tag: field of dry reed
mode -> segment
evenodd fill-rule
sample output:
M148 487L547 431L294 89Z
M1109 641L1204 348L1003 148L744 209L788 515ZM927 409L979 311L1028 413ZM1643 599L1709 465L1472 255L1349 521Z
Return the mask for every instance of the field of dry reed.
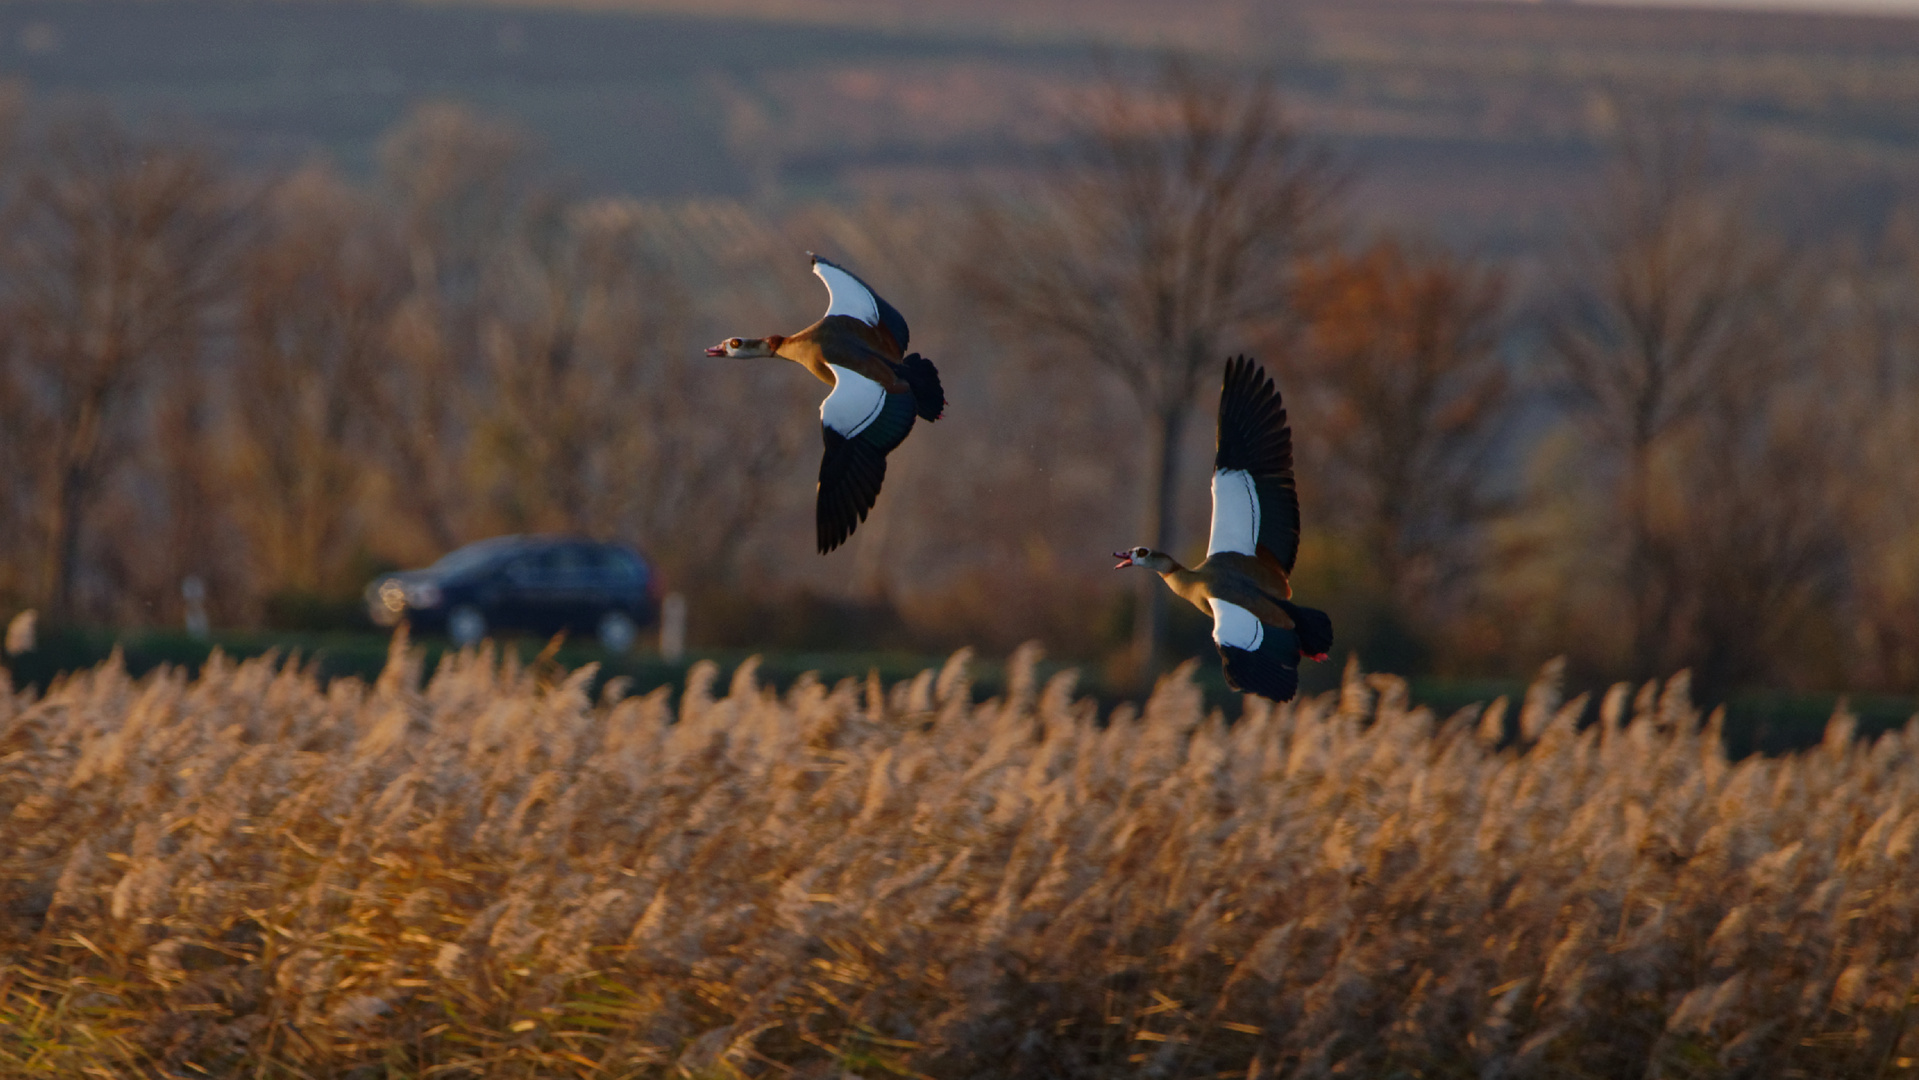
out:
M1024 654L1006 697L974 703L963 655L909 683L761 688L744 668L721 697L706 666L676 693L589 698L590 676L463 654L420 685L420 660L401 643L378 683L315 681L262 660L131 680L112 663L32 696L0 693L0 1075L233 1077L1010 1076L1483 1077L1912 1076L1919 943L1919 722L1865 744L1836 716L1823 747L1791 757L1728 762L1682 681L1612 692L1584 730L1548 670L1522 705L1439 718L1409 705L1400 680L1350 673L1343 692L1275 709L1253 700L1230 726L1176 673L1141 707L1101 718L1064 675L1040 687Z

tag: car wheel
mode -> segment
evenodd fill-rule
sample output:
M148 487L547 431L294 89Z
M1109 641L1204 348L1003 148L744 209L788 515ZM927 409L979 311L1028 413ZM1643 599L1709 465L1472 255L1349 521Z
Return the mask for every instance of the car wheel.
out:
M638 636L638 627L632 618L623 612L609 611L602 615L597 626L596 635L601 647L610 652L623 653L632 648Z
M462 647L478 643L485 635L487 630L486 619L479 609L470 605L461 605L450 611L447 617L447 630L449 638L457 645Z

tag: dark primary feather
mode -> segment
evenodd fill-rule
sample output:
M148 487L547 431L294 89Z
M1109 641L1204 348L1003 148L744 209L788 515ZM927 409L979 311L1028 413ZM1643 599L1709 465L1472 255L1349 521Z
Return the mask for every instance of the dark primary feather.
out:
M849 439L822 424L824 450L819 477L816 506L816 536L819 553L824 554L841 545L866 518L876 501L886 473L886 455L903 441L913 426L917 404L913 393L887 394L879 416L857 435Z
M1255 360L1241 356L1228 360L1218 414L1216 469L1244 471L1252 475L1260 506L1259 548L1290 574L1296 559L1300 532L1300 516L1294 480L1290 428L1279 390Z
M1299 651L1299 640L1293 631L1266 625L1259 649L1249 650L1223 645L1218 646L1229 687L1241 692L1256 694L1278 702L1290 701L1297 691Z
M824 450L819 479L816 512L818 552L824 554L839 546L864 519L876 500L885 475L885 453L861 438L848 439L823 426Z

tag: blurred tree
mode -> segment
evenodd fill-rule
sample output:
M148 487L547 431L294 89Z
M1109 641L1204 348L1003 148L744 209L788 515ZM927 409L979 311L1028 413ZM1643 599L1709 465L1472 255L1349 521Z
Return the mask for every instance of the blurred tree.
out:
M1197 70L1186 60L1167 59L1152 90L1137 89L1112 78L1074 122L1075 159L1028 202L981 210L961 282L989 313L1015 331L1058 345L1109 369L1126 384L1143 415L1146 468L1141 522L1148 545L1174 550L1180 448L1200 391L1210 387L1230 348L1261 326L1286 318L1293 268L1328 242L1340 185L1324 154L1299 138L1285 118L1271 78L1244 81ZM1167 621L1166 591L1148 580L1142 584L1134 637L1135 661L1142 677L1154 672Z
M1809 339L1813 296L1806 273L1746 214L1736 193L1710 173L1705 132L1656 112L1626 123L1604 198L1589 218L1565 272L1562 303L1550 325L1551 342L1594 452L1587 475L1609 479L1622 550L1615 571L1624 600L1628 665L1636 677L1693 664L1703 683L1722 685L1757 676L1807 650L1816 632L1806 621L1812 609L1833 598L1834 567L1842 556L1831 494L1842 485L1823 408L1830 373L1819 361L1823 346Z
M818 386L802 373L781 363L708 361L697 346L746 326L781 327L798 310L801 326L824 305L817 280L803 270L806 244L777 219L732 207L723 212L710 205L668 207L619 200L593 206L596 229L632 245L644 273L632 282L652 293L632 308L650 320L653 331L639 379L627 402L632 455L625 464L633 534L659 553L669 569L694 590L771 588L775 573L791 586L796 548L813 564L806 541L813 511L813 479L816 474ZM694 324L704 329L691 341Z
M1673 661L1674 623L1681 604L1679 534L1660 523L1655 490L1657 454L1661 440L1711 407L1713 391L1776 345L1765 337L1766 309L1775 302L1781 271L1774 253L1764 247L1709 175L1705 134L1698 129L1647 115L1625 125L1602 198L1590 211L1562 270L1561 303L1549 326L1552 349L1605 467L1616 470L1618 509L1626 553L1619 580L1627 598L1631 670L1646 677Z
M482 344L492 382L481 434L496 509L507 527L610 535L632 525L629 508L646 452L640 441L660 434L635 423L646 392L664 388L647 385L648 368L659 353L690 348L671 323L686 303L673 281L650 263L617 214L597 213L592 205L549 194L532 200L495 274L497 299L481 317Z
M259 224L245 255L235 331L235 365L227 385L231 436L227 470L236 493L232 509L249 548L256 593L326 596L357 588L352 562L368 541L367 503L383 472L372 413L381 372L389 358L386 337L407 283L404 251L385 209L323 167L306 167L271 188L259 209Z
M1919 469L1913 466L1919 459L1919 222L1903 212L1877 240L1876 250L1851 254L1828 279L1824 317L1837 371L1818 398L1828 412L1837 412L1835 430L1853 433L1851 438L1832 440L1829 449L1848 452L1846 482L1834 485L1844 515L1849 557L1846 651L1851 662L1848 685L1919 692Z
M1295 295L1304 329L1298 348L1281 352L1294 419L1303 497L1324 528L1356 538L1367 552L1387 604L1426 629L1448 617L1435 602L1478 571L1482 548L1479 527L1494 508L1488 478L1493 450L1509 419L1508 377L1498 354L1503 327L1504 283L1500 276L1462 257L1414 248L1388 237L1354 253L1336 253L1311 263L1301 272Z
M492 279L535 191L530 140L519 129L447 103L421 106L387 136L382 145L382 186L397 208L398 233L406 247L410 281L387 338L389 355L369 393L397 496L392 505L418 525L429 547L444 552L471 538L474 504L465 494L471 466L471 442L487 376L480 341L480 324L497 282Z
M145 432L149 390L197 363L214 301L230 281L228 251L236 229L228 182L209 156L189 145L136 138L100 113L72 113L55 120L36 140L22 179L4 255L7 270L0 312L11 329L7 365L39 514L42 569L38 591L52 615L69 619L79 612L78 582L92 514L112 477Z
M781 365L707 360L694 345L693 326L772 326L755 294L768 287L792 305L818 303L817 282L804 273L803 245L784 235L774 222L730 207L664 205L628 199L570 199L545 194L528 201L526 214L491 274L493 301L481 321L488 379L482 401L476 481L497 527L569 529L628 538L648 551L678 588L736 587L747 574L748 553L783 550L777 538L806 536L781 517L810 492L817 399L799 371Z
M190 578L201 582L201 611L208 612L214 625L231 626L248 615L258 577L247 564L248 546L232 527L236 493L223 480L219 442L222 404L210 390L216 378L215 360L207 356L198 363L173 368L155 391L148 446L142 447L133 496L113 499L102 515L101 532L109 559L118 564L119 601L111 615L118 621L158 621L181 627L189 611L182 588Z
M436 301L457 310L469 310L483 301L487 273L503 241L511 236L531 194L539 190L536 148L527 132L509 122L485 116L457 103L436 102L418 106L386 135L380 146L380 182L396 206L416 288L431 292Z
M1675 661L1693 666L1699 684L1713 690L1759 682L1831 686L1846 676L1836 625L1852 540L1847 534L1843 505L1850 493L1855 440L1833 438L1853 427L1843 399L1829 391L1834 370L1825 366L1822 340L1782 353L1772 371L1747 368L1722 384L1696 426L1676 439L1664 466L1672 470L1674 534L1668 541L1677 555L1679 607L1669 632Z
M11 326L0 318L0 477L11 478L10 482L0 482L0 606L29 603L38 593L39 567L29 565L42 537L40 515L35 503L36 487L29 480L37 450L25 433L31 406L11 365ZM0 246L17 222L14 211L18 194L19 164L15 151L24 109L24 93L18 83L0 84Z

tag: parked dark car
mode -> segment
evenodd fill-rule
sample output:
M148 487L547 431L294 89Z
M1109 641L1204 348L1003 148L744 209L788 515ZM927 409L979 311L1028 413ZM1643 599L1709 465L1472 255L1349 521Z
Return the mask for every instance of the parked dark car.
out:
M456 644L467 645L495 632L520 631L543 635L564 631L591 632L609 651L624 651L632 647L640 630L656 621L658 609L653 573L643 557L627 546L568 537L504 536L477 542L453 551L428 568L385 575L371 582L365 592L369 613L376 625L391 626L405 619L418 631L446 633Z

